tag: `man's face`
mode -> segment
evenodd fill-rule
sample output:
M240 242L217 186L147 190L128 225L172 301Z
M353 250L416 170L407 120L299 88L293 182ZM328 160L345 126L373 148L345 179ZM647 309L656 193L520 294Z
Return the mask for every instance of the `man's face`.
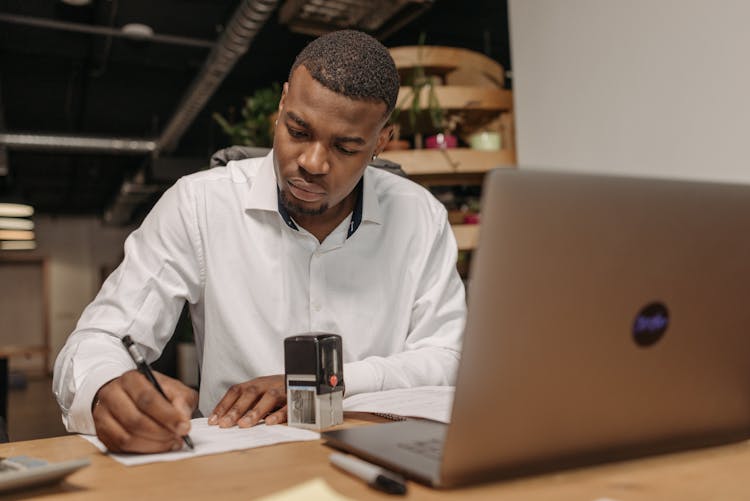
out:
M390 128L384 127L386 107L384 103L350 99L327 88L315 80L304 66L300 66L294 72L289 82L284 85L274 140L274 160L278 185L284 206L296 218L322 218L341 219L352 210L355 196L352 192L360 179L372 155L381 152L388 139Z

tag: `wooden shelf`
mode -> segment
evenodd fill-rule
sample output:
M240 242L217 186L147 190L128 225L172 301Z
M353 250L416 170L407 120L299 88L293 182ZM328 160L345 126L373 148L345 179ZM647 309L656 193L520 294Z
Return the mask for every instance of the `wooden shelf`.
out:
M502 88L504 84L504 71L502 65L485 55L471 50L455 47L425 45L423 46L408 46L394 47L389 50L400 72L409 71L415 67L423 67L428 74L445 75L459 68L464 68L479 72L487 77L498 87Z
M470 225L452 225L452 229L457 242L459 251L469 251L473 250L477 247L480 227L477 223Z
M443 84L422 88L418 101L420 109L417 114L408 113L414 100L411 86L401 87L397 101L400 111L397 120L402 135L417 133L427 134L436 129L429 114L429 93L433 91L451 131L467 142L472 133L483 130L499 132L505 149L497 151L484 151L465 148L405 150L386 150L379 156L400 165L409 178L423 185L477 185L482 183L485 173L495 168L514 168L516 163L513 129L513 92L504 88L505 73L502 65L481 53L462 48L424 45L389 48L403 82L407 84L422 74L437 77L431 82ZM479 225L453 224L452 228L460 251L473 251L478 245ZM418 67L420 74L413 72Z
M435 149L409 150L386 150L380 156L385 159L398 163L409 177L437 175L475 174L482 174L496 167L515 167L515 156L512 150L485 151L466 148L452 148L443 150Z
M497 112L510 110L512 106L512 91L504 89L479 86L456 85L452 86L434 86L434 91L441 108L447 111L488 111ZM400 87L397 103L401 103L400 110L409 110L412 99L404 99L412 91L410 87ZM420 103L423 109L427 109L429 100L429 90L426 86L420 93Z

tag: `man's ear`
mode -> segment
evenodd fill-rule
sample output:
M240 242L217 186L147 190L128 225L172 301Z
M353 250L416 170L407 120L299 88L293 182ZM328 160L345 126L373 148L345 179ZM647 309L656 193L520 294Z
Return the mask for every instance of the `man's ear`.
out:
M394 127L392 123L384 125L379 134L374 153L375 156L379 155L384 150L387 143L391 140L394 133Z
M279 114L281 112L284 105L286 96L288 92L289 84L289 82L285 82L282 89L282 92L278 107Z

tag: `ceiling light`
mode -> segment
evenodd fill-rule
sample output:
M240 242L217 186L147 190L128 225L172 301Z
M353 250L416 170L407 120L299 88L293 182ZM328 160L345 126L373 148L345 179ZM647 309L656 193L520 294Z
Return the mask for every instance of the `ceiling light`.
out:
M0 230L0 241L17 240L34 240L34 232L27 230Z
M25 204L11 203L4 203L0 202L0 217L29 217L33 215L34 211L33 207L29 205Z
M36 249L36 243L33 239L29 241L0 241L0 250L32 250Z
M0 217L0 230L34 230L34 222L30 220L21 218L7 217Z
M147 39L153 37L154 33L153 28L147 25L140 23L130 23L122 26L121 31L129 36L133 38L140 39Z

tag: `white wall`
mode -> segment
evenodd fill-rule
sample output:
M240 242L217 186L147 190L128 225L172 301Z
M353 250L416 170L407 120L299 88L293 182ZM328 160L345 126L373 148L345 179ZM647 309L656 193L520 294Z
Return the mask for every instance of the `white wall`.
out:
M50 363L54 363L55 357L74 327L83 309L94 298L101 284L101 269L112 270L118 265L122 258L124 240L134 228L120 228L103 226L98 218L90 217L71 218L66 217L34 216L35 229L38 247L33 253L24 252L24 254L47 258L48 267L49 314L51 347ZM4 255L22 255L20 251L12 253L8 252Z
M750 183L750 31L750 1L739 0L510 0L509 8L518 159L519 165L675 177L710 179Z

